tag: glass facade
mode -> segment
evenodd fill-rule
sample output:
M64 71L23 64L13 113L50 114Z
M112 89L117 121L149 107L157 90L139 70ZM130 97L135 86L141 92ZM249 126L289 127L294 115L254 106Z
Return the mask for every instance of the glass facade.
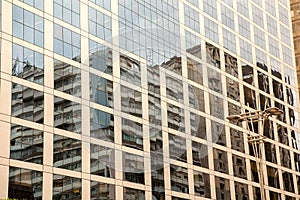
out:
M262 191L267 199L300 199L300 135L297 79L293 53L292 30L290 8L296 16L299 5L290 7L288 0L225 0L221 1L199 0L64 0L24 0L0 1L0 160L0 199L53 199L158 200L212 199L217 200L239 199L260 200ZM255 121L251 123L228 121L227 116L267 109L275 106L284 112L280 115L270 117L262 126ZM257 134L262 132L264 136L261 145L261 160L257 158L255 148L250 144L248 134Z

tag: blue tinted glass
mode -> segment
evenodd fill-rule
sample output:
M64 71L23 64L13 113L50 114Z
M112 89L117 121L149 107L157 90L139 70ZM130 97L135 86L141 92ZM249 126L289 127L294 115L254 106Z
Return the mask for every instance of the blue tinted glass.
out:
M63 8L63 20L66 21L66 22L71 24L71 17L72 19L71 15L71 11L69 9Z
M65 28L63 28L63 38L64 42L66 42L70 44L71 44L71 31Z
M31 27L34 27L34 17L33 13L32 13L28 11L24 10L24 24Z
M36 52L35 55L35 66L39 68L43 69L43 64L44 66L43 61L44 63L43 55L39 53Z
M62 34L63 36L63 28L60 26L56 24L54 26L54 37L62 40L63 39Z
M32 50L25 48L24 49L24 61L27 62L32 65L33 63L34 65L34 54L33 50Z
M41 10L43 10L44 4L43 5L43 0L35 0L35 7Z
M35 29L39 30L43 32L43 18L39 16L35 15Z
M35 44L39 46L43 47L44 45L43 33L39 32L40 31L35 31Z
M72 33L72 44L75 46L80 47L80 35L76 33Z
M34 43L34 30L31 28L27 26L24 26L24 40L28 41L29 42Z
M13 59L17 59L22 61L23 59L23 47L19 45L13 44Z
M79 13L80 9L79 1L77 0L73 0L72 3L72 10L75 12Z
M22 9L19 7L14 5L13 8L13 20L17 21L21 23L23 23L23 9Z
M72 55L72 46L70 44L66 43L64 43L64 51L63 49L64 53L64 56L70 58L74 57Z
M13 21L13 36L17 37L22 39L23 37L23 25L17 22Z
M59 5L55 3L54 4L54 16L58 18L58 19L62 19L62 7Z
M63 42L60 40L58 40L54 38L54 52L58 54L63 55Z
M80 19L79 15L73 12L72 13L72 24L77 27L81 26L80 25Z

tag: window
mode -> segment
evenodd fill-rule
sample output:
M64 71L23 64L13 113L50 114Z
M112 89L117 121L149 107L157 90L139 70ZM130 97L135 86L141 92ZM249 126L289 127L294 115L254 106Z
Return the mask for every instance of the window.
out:
M54 0L54 17L55 17L68 23L79 28L80 26L80 1L78 0L69 0L65 1L59 0Z
M10 150L10 158L13 159L29 162L40 164L43 164L43 131L15 124L11 124Z
M81 133L81 104L59 97L54 96L54 127L57 128L77 133Z
M101 105L109 107L113 107L113 82L104 78L91 73L90 74L90 101L97 103Z
M44 10L44 0L18 0L21 1L29 5L38 9L42 11Z
M92 40L89 40L89 65L90 67L100 71L108 74L112 74L113 70L112 65L112 49L96 42Z
M35 14L20 7L13 5L13 36L42 47L44 46L44 25L43 18Z
M53 144L53 166L56 167L70 170L75 171L81 171L82 150L82 145L81 141L63 136L58 135L54 135Z
M111 17L91 7L90 6L88 11L89 15L89 33L104 40L108 40L111 41L112 34L111 29L112 31L111 25L112 27L112 21Z
M168 123L168 127L174 129L178 131L184 132L185 130L184 112L184 109L181 108L173 105L171 104L167 104L167 111Z
M91 190L91 199L98 199L100 198L114 200L115 198L115 186L111 184L101 182L91 181L91 186L90 184Z
M177 160L183 162L187 162L187 154L186 139L179 136L175 135L169 133L169 157L172 159Z
M125 113L131 114L137 117L142 117L142 96L141 92L140 92L124 86L121 86L121 103L122 109L121 107L122 112L127 112Z
M90 147L90 157L91 161L90 165L91 169L91 174L93 174L101 176L114 178L115 170L115 164L114 158L115 160L114 151L114 150L110 148L94 144L91 144Z
M54 24L54 52L58 54L74 60L79 62L81 61L80 54L80 43L81 39L79 34L57 24Z
M111 0L88 0L103 8L109 11L111 10Z
M114 141L114 117L112 114L99 110L91 108L90 109L90 133L91 137L92 137L107 141Z
M196 171L193 171L194 181L194 187L195 195L208 198L211 198L210 191L210 179L209 174L204 173Z
M43 124L44 116L44 96L43 92L21 85L14 83L12 85L12 99L11 106L12 104L11 110L12 116L15 117L34 122L38 123Z
M141 150L143 150L143 125L139 123L128 119L122 118L122 144L129 147Z
M171 164L170 163L170 167L171 185L171 190L174 191L184 193L189 193L188 176L188 172L187 168L182 167Z
M141 156L125 152L123 152L123 179L127 181L137 183L142 184L146 183L144 181L144 158Z
M37 83L42 85L44 82L44 58L43 54L40 53L27 48L16 44L13 44L13 49L12 56L13 54L12 67L12 75L16 76L23 79Z
M139 62L129 57L124 55L120 55L120 73L121 79L126 81L132 84L134 84L138 86L141 86L141 67Z
M9 170L9 177L8 194L8 198L11 199L42 199L42 194L43 194L42 190L43 186L43 172L36 171L32 170L19 168L15 167L10 167Z
M81 70L78 68L67 63L58 60L54 60L54 89L73 95L80 97L81 97Z
M81 199L81 193L82 187L81 189L82 182L80 178L76 178L67 176L53 174L53 199Z

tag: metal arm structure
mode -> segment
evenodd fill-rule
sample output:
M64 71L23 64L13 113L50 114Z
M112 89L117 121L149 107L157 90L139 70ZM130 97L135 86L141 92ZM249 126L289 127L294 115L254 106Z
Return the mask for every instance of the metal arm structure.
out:
M283 114L283 111L275 107L270 107L272 108L268 108L263 111L257 111L245 113L243 113L239 115L231 115L227 117L228 120L233 121L241 122L245 121L247 125L248 135L248 142L252 145L256 162L256 165L259 178L260 187L261 199L264 200L266 199L264 185L264 179L262 167L262 152L265 135L264 137L264 122L269 119L270 116L275 115L279 115ZM258 134L252 132L254 129L253 123L257 123L258 125ZM249 124L251 125L251 129L250 130Z

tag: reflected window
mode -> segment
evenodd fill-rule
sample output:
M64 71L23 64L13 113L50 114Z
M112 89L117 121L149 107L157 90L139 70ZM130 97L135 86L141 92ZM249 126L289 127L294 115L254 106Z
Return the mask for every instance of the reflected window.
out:
M290 151L287 149L280 147L279 148L280 157L281 161L281 165L287 168L290 168L291 170L291 162Z
M245 86L243 87L244 91L244 100L246 105L254 109L256 109L256 96L255 91Z
M82 190L82 182L80 178L76 178L67 176L59 175L54 174L53 177L53 197L52 195L53 200L69 199L80 200L82 195L81 196Z
M215 121L211 120L211 130L212 142L223 146L226 146L226 135L225 131L224 124L219 123Z
M77 133L81 133L81 104L59 97L54 96L54 127L57 128Z
M161 199L161 200L165 199L165 195L164 178L164 165L162 152L151 152L151 179L152 191L152 195L157 199Z
M101 182L91 181L91 186L90 184L91 189L90 193L91 195L91 199L96 200L104 199L111 200L115 200L115 186L111 184Z
M207 67L207 71L208 85L209 89L210 89L219 93L222 94L222 86L221 77L221 73L209 67Z
M129 147L141 150L143 150L143 125L139 123L128 119L122 118L122 144Z
M44 58L43 54L40 53L27 48L16 44L13 44L13 50L12 71L12 75L33 82L43 85L44 83Z
M227 93L227 97L228 97L233 100L240 102L240 98L239 83L236 81L232 79L227 77L226 79Z
M89 40L89 67L91 67L92 68L108 74L112 74L113 70L112 65L112 49L103 45L92 40Z
M141 200L145 199L145 191L131 188L125 187L123 189L123 199L130 200Z
M54 52L67 58L77 61L77 62L81 62L81 49L81 45L80 40L81 42L80 34L77 33L67 28L61 26L57 24L54 24Z
M167 111L168 123L168 127L174 129L178 131L183 132L185 131L184 111L185 110L181 108L173 105L171 104L167 104Z
M230 187L229 180L224 178L218 177L216 175L215 179L216 193L217 200L230 200L231 198L230 191Z
M226 53L224 53L225 59L225 71L235 77L238 78L238 70L237 59L230 55Z
M279 179L278 169L276 168L272 168L274 167L267 166L267 171L268 181L268 185L272 187L279 188L280 188Z
M190 112L190 119L191 135L204 139L206 139L206 122L205 117L199 115L194 113Z
M205 37L215 42L215 43L219 43L219 37L218 28L218 24L214 21L213 21L208 18L204 16L204 23L205 33ZM204 3L204 7L206 4L207 3Z
M189 79L197 83L202 85L203 83L203 73L202 64L188 57L187 58L188 75L188 79Z
M257 182L255 183L259 183L259 175L258 173L256 161L254 161L250 160L251 172L252 177L252 181Z
M111 16L109 16L91 7L89 7L88 10L88 17L89 33L104 40L109 40L110 42L112 35L112 21Z
M97 103L104 106L111 107L112 109L113 105L113 82L97 75L90 73L90 77L89 75L90 81L90 101Z
M189 106L200 111L204 112L205 110L204 92L203 90L194 86L190 85L189 86Z
M282 174L284 189L286 191L294 193L295 192L294 188L293 175L290 173L283 171Z
M194 181L194 191L196 196L199 196L209 198L211 197L210 192L210 179L209 174L204 173L196 171L193 171Z
M208 149L207 145L202 144L194 141L192 141L192 153L193 165L196 165L201 167L208 168Z
M111 114L97 109L91 108L90 109L90 133L91 137L92 137L107 141L114 141L114 116Z
M269 191L270 200L279 200L283 199L281 198L281 194L280 193L272 192L274 191Z
M91 170L91 174L93 174L101 176L114 178L115 176L115 159L114 150L110 148L94 144L90 144L90 157L91 161L90 164Z
M175 135L169 133L169 154L170 158L176 160L184 162L188 162L187 161L186 139L179 136Z
M210 64L216 66L214 67L220 68L220 50L216 47L211 44L207 43L206 44L206 62Z
M54 60L54 89L55 89L62 92L80 97L81 97L81 70L78 68L66 63L62 62L63 61Z
M44 118L44 96L43 92L21 85L14 83L12 83L12 93L11 112L13 117L21 118L22 119L27 120L38 123L43 124Z
M196 57L201 59L202 55L201 54L201 47L200 43L201 43L199 36L197 36L194 34L186 30L185 31L185 36L186 48L186 52Z
M27 162L31 162L39 164L43 164L43 131L23 126L15 124L11 124L10 146L10 158L12 159L19 160Z
M224 119L224 109L223 98L218 97L212 94L211 93L209 97L210 103L210 111L211 115L220 119Z
M145 183L144 173L144 158L141 156L125 152L123 152L123 179L127 181L136 183L143 184Z
M170 163L170 168L171 186L171 190L174 191L184 193L189 193L188 176L188 172L187 168L182 167L171 164Z
M44 25L43 18L38 15L37 15L18 6L14 5L13 6L13 14L12 12L13 18L13 36L26 41L42 47L44 46Z
M120 58L120 73L121 79L138 86L141 86L141 67L139 62L131 58L124 55L121 55Z
M137 117L142 117L142 96L141 92L138 91L124 86L122 84L121 89L121 111L126 113L131 114Z
M186 26L197 32L201 31L200 30L199 15L198 11L195 10L186 4L184 4L184 21Z
M43 177L43 172L41 172L33 170L25 169L14 167L10 167L9 170L9 177L8 194L8 198L13 199L19 199L42 200L43 192L42 193Z
M243 179L247 179L246 163L245 158L232 154L233 170L235 178L236 177L243 178ZM239 199L241 198L236 198ZM242 197L241 199L243 199ZM237 194L237 191L236 192ZM248 195L248 192L247 193Z
M182 81L168 75L166 75L166 97L172 100L176 101L180 103L183 103L183 85Z
M54 17L55 17L61 20L79 28L80 28L80 1L78 0L64 1L58 0L54 0L54 5L53 3L54 9Z
M231 144L231 148L237 151L244 153L245 149L244 148L244 133L235 129L231 128L230 129Z
M276 145L272 143L266 142L264 143L265 147L265 152L266 160L273 163L277 163L276 154Z
M214 166L215 171L216 171L228 174L228 161L227 152L225 152L225 151L214 148L213 149Z
M53 166L55 167L72 170L73 171L81 171L82 148L81 142L82 141L58 135L54 135L53 150Z
M235 197L237 200L240 199L244 200L249 199L248 186L247 184L239 183L240 182L236 182L234 183L235 187Z

